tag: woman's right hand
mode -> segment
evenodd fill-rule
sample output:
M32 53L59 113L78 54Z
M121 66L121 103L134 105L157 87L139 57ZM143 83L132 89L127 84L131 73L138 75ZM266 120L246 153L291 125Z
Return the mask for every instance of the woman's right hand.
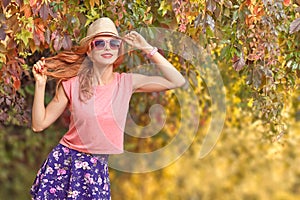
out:
M46 70L45 65L45 60L44 58L40 58L42 59L40 60L34 64L33 68L32 69L32 70L36 83L43 85L45 85L47 80L47 76L45 74Z

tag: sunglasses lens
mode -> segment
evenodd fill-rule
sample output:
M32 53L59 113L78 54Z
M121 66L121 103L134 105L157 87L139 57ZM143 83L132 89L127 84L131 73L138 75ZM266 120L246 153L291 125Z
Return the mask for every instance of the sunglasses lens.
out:
M121 42L122 41L113 39L111 40L110 41L110 45L111 49L118 49L120 47L121 43Z
M109 43L110 48L114 50L119 49L121 44L121 40L113 39L105 41L106 40L101 39L99 40L94 40L93 42L94 48L99 49L97 50L101 50L105 48L106 44L106 42L110 42Z
M99 49L103 49L105 46L105 41L103 40L97 40L93 42L95 43L94 44L95 48Z

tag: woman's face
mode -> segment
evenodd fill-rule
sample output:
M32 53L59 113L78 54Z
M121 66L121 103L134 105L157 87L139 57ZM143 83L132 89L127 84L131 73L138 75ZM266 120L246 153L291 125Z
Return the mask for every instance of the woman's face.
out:
M94 38L91 43L91 50L88 54L90 58L93 62L94 64L105 65L110 65L114 63L118 57L119 50L121 45L121 40L110 36L101 36Z

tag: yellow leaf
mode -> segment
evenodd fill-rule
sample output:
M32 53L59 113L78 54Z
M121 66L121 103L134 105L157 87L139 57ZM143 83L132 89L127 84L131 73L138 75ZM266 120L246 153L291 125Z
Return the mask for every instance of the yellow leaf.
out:
M252 107L253 105L253 98L252 98L248 101L247 105L248 107Z
M0 53L0 63L6 63L6 58L5 54Z

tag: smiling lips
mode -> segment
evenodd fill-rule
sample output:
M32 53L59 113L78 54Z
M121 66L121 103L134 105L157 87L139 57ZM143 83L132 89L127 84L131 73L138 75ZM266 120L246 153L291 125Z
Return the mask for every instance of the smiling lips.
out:
M104 58L110 58L114 55L110 53L105 53L100 55Z

